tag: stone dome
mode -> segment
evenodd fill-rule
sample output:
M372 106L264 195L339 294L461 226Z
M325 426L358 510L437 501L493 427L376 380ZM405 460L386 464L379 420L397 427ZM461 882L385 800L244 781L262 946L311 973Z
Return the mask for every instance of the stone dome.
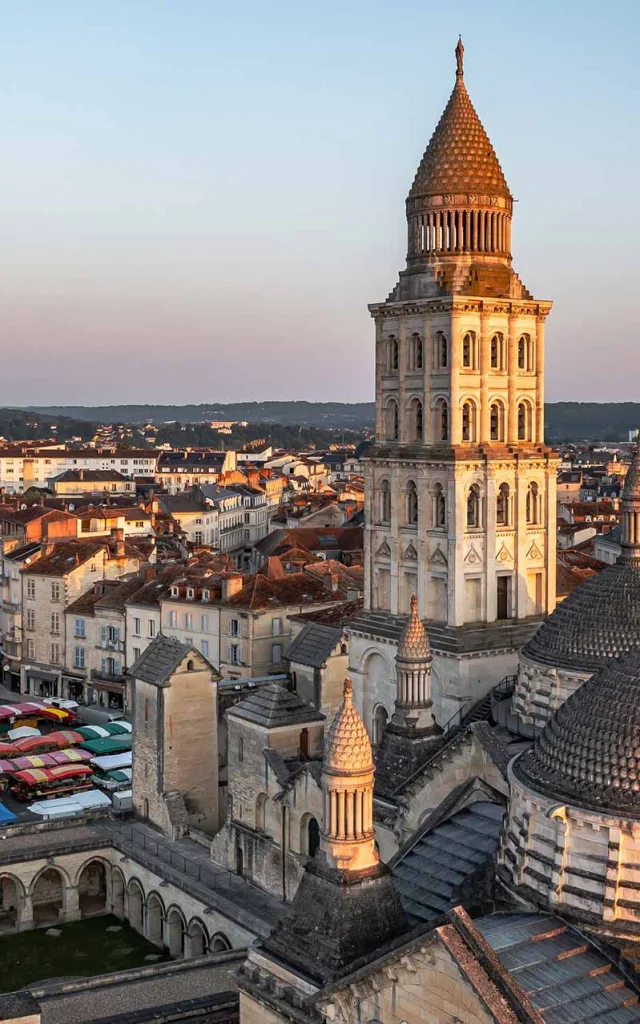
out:
M415 594L411 599L411 612L398 645L397 660L408 661L432 661L432 655L429 640L424 626L418 614L418 602Z
M587 673L596 671L613 658L622 656L634 647L640 645L640 564L620 561L607 567L583 583L562 602L543 623L538 631L523 649L524 657L548 666Z
M511 200L511 194L499 161L488 136L471 101L460 72L458 73L453 91L422 158L409 194L410 198L421 196L465 193L501 196Z
M371 745L364 723L353 703L353 689L351 680L347 678L344 685L344 700L333 721L326 741L323 768L328 774L360 774L374 769Z
M532 788L565 802L602 810L640 813L640 648L635 648L622 659L612 662L590 678L559 708L533 745L519 757L514 766L515 775Z

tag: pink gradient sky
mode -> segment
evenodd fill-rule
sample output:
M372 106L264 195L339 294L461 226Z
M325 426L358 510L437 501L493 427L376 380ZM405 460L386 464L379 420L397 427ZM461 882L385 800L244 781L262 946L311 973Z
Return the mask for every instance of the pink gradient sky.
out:
M3 129L0 405L226 401L257 399L371 400L373 396L373 329L366 306L387 296L405 259L404 199L417 164L454 82L453 50L459 29L465 36L467 85L517 198L513 236L516 269L535 296L556 302L547 331L547 399L636 400L638 360L636 240L640 201L637 185L640 6L633 2L540 2L534 6L462 0L449 11L423 1L327 0L319 9L291 1L223 3L212 0L115 0L95 7L81 0L34 0L4 10L0 102Z

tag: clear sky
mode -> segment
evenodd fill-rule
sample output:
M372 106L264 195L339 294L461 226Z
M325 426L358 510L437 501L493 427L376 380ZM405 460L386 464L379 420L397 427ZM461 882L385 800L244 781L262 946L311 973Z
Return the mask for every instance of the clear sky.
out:
M517 200L513 230L514 265L533 295L556 302L547 329L547 395L550 400L640 400L638 309L640 12L639 0L538 0L534 3L463 0L321 0L18 0L0 0L0 123L2 127L0 222L0 404L226 401L246 399L372 400L374 331L366 303L386 298L405 259L404 200L421 155L454 84L454 47L460 31L465 42L465 80Z

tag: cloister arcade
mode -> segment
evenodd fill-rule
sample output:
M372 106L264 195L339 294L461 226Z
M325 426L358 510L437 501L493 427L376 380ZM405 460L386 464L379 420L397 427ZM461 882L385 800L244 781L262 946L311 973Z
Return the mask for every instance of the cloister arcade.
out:
M38 867L34 864L30 876L24 872L25 864L16 865L16 870L0 870L0 934L59 924L87 917L110 913L123 920L159 947L167 948L173 958L191 958L232 948L232 943L226 933L216 929L215 920L207 921L196 914L190 914L175 902L175 888L159 880L157 885L150 885L148 880L134 875L127 878L122 868L99 855L86 858L75 869L57 862Z

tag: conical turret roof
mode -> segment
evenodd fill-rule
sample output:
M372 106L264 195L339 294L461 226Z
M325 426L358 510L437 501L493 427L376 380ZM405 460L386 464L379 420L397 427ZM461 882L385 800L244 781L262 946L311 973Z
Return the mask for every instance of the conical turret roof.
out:
M397 659L407 661L432 661L432 656L429 640L424 626L418 614L418 603L416 595L412 595L411 602L411 612L398 646Z
M537 790L569 803L609 810L631 811L635 815L640 814L640 649L636 648L622 659L610 663L587 681L560 707L534 744L515 763L515 774L523 781Z
M426 149L408 197L454 193L475 193L511 198L511 193L494 149L468 94L463 78L461 54L456 51L458 59L458 69L455 85L446 107Z
M323 767L326 772L342 774L358 774L373 768L373 761L371 745L364 723L353 703L353 689L351 680L347 678L344 685L344 695L343 702L335 716L326 742Z

